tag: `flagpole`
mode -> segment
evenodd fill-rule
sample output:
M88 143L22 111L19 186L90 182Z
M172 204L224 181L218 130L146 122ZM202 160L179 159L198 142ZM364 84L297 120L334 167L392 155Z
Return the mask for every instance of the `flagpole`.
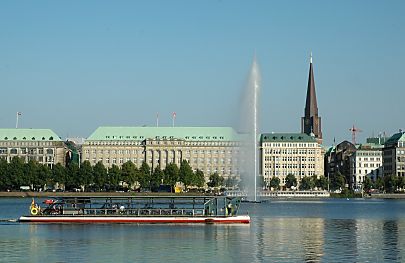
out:
M157 115L156 118L157 116L156 123L156 127L159 127L159 114L157 111Z
M19 113L20 112L17 112L16 115L16 130L18 127Z
M176 112L173 112L172 117L172 127L176 126L175 125Z

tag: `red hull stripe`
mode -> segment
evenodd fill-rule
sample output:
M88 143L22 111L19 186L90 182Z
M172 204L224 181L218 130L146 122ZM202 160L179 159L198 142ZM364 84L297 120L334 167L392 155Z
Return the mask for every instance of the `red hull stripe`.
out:
M31 216L23 217L18 220L21 222L27 222L50 223L183 223L209 223L232 224L246 224L250 223L250 216L225 217L209 218L202 218L188 217L184 218L174 217L149 218L145 217L59 217Z

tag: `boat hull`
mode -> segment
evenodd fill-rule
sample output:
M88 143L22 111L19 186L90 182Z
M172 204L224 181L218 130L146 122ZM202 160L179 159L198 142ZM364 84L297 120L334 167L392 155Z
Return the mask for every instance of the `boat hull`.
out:
M149 217L141 217L119 216L23 216L19 218L19 222L42 223L134 223L157 224L163 224L167 223L172 224L193 224L197 223L214 224L250 224L250 216L246 215L239 215L241 216L219 217Z

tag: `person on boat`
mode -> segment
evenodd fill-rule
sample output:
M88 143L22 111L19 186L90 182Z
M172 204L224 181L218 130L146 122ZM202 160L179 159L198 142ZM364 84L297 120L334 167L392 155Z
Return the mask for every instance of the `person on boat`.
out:
M228 202L226 209L226 213L227 212L226 214L229 216L232 216L233 212L233 206L231 202Z

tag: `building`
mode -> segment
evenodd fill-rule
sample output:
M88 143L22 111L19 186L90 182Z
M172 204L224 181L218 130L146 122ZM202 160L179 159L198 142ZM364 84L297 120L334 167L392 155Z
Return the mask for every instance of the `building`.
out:
M101 162L107 167L114 165L121 166L126 162L131 161L139 167L144 161L153 169L159 166L162 170L170 163L174 163L179 166L182 160L188 161L193 170L200 169L207 176L216 172L220 175L227 177L239 176L238 161L239 145L238 135L232 128L226 127L98 127L82 146L82 161L88 160L94 166L97 162Z
M330 148L325 155L325 176L332 179L339 174L343 175L345 178L345 184L350 187L351 182L350 169L351 169L350 162L350 157L357 149L355 145L348 141L344 141Z
M357 146L357 150L349 157L350 163L351 189L361 189L364 183L365 177L369 177L371 180L376 181L378 177L383 177L383 162L382 155L383 145L371 143L365 143Z
M23 158L27 162L31 160L35 160L42 164L45 164L51 167L55 164L60 163L65 166L65 158L66 150L63 142L51 129L4 129L0 129L0 158L5 159L10 162L12 158L17 157Z
M305 110L305 115L301 119L301 132L309 135L313 134L319 143L322 144L322 139L321 118L318 114L318 109L316 96L314 76L313 70L312 57L311 53L310 63L309 76L308 81L306 101Z
M316 175L318 177L324 174L324 167L323 158L324 152L322 147L316 139L316 138L303 133L266 133L261 135L260 142L260 149L261 157L260 172L264 178L266 184L270 184L270 180L273 176L280 179L280 186L285 186L285 179L288 174L293 174L299 182L303 177Z
M405 132L400 131L400 132L395 134L388 139L385 143L383 151L384 176L389 176L393 175L400 176L405 176Z

